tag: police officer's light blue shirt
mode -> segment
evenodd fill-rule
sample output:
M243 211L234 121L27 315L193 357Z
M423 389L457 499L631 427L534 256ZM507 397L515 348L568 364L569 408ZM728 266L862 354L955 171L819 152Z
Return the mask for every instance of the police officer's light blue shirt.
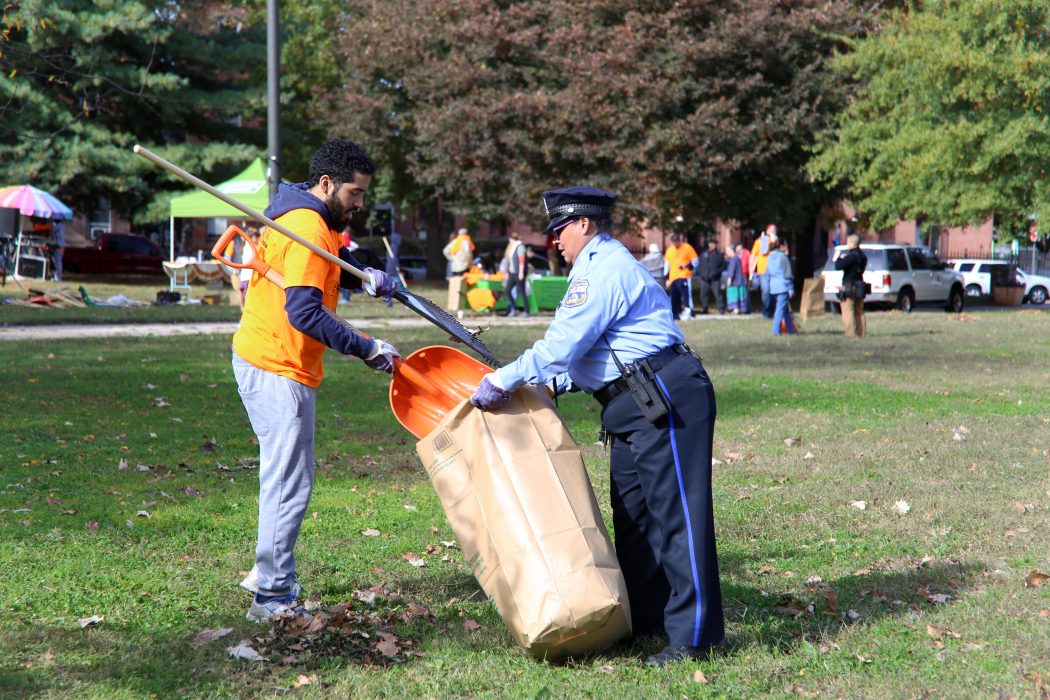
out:
M621 376L610 350L610 346L623 364L647 357L685 339L673 320L668 296L648 272L621 243L603 232L588 242L575 261L568 280L568 289L544 337L512 363L497 371L504 387L511 392L526 383L544 383L557 376L560 389L566 388L565 375L579 388L591 393Z

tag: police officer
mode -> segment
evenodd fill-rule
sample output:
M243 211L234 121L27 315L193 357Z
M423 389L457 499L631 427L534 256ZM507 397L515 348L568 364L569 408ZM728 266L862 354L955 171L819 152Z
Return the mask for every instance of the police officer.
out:
M646 661L655 667L701 655L706 649L723 641L724 628L714 531L711 480L712 439L716 412L713 387L698 358L683 343L683 335L674 323L668 297L645 268L610 233L615 195L590 187L575 187L543 193L549 226L566 261L572 265L566 293L545 336L512 363L484 377L470 402L482 410L497 410L520 385L553 382L556 392L582 390L594 396L602 406L601 423L611 443L611 492L616 548L627 586L635 636L665 634L669 644Z

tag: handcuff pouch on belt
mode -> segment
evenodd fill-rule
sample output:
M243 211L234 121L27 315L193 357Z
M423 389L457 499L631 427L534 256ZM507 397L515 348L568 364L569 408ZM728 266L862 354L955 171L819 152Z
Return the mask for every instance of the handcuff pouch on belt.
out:
M669 413L670 408L666 398L656 380L656 376L647 359L643 359L624 365L619 359L606 338L606 343L623 380L626 384L639 409L648 421L654 424Z

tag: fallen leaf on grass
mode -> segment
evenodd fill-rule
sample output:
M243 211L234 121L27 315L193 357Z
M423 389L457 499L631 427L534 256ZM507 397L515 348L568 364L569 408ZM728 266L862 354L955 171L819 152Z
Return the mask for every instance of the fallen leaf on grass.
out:
M786 437L783 441L786 446L790 447L797 446L801 444L801 437Z
M953 597L949 595L945 594L933 594L923 587L917 588L917 593L930 603L937 604L944 604Z
M481 625L472 619L468 619L463 622L463 629L468 632L474 631L480 629Z
M806 453L803 457L804 460L810 460L815 459L815 455L811 452L806 452Z
M267 661L267 659L259 654L257 650L252 645L252 640L248 639L242 639L238 645L226 648L227 654L236 659L242 659L252 661Z
M1040 620L1046 622L1050 621L1050 608L1045 608L1039 612L1038 616Z
M776 573L776 568L771 565L767 564L759 567L756 571L757 574L762 575L767 574Z
M857 610L851 609L847 611L846 615L850 620L855 621L860 619L861 615Z
M837 591L829 587L823 590L821 596L822 599L829 612L833 614L837 613L837 604L838 602Z
M194 643L198 645L203 645L211 642L217 639L224 637L232 632L234 628L220 628L216 629L205 629L198 633L194 638Z
M151 518L151 513L147 511L143 510L141 510L136 512L136 516L139 517L143 517L149 519Z
M806 613L808 609L802 602L792 599L786 599L777 603L775 607L778 613L788 616L798 616Z
M428 619L432 618L433 616L429 609L424 606L413 603L410 603L405 612L401 614L401 619L406 622L419 618Z
M126 470L128 467L128 463L125 458L121 458L118 462L117 469L120 470Z
M798 686L792 686L791 692L802 697L806 697L810 698L819 697L820 691L812 690L814 691L806 690Z
M911 508L907 501L902 500L898 500L894 505L894 510L898 515L903 516L910 512Z
M85 529L90 532L98 532L100 527L98 522L92 520L85 523Z
M102 623L105 619L105 615L95 615L85 618L79 618L77 621L78 625L83 629L89 626L96 625Z
M418 511L417 507L413 505L409 504L405 504L404 503L403 508L408 511Z
M78 511L75 509L63 509L60 513L60 514L65 515L75 515Z
M377 597L375 592L368 590L358 590L360 589L354 591L353 597L356 600L370 606L375 606Z
M426 566L426 561L422 559L419 555L413 552L407 552L402 555L402 558L409 562L413 567L422 568Z
M388 658L396 655L400 650L397 637L389 633L379 632L382 641L375 643L375 649Z
M381 535L381 532L378 530L373 528L369 528L364 530L360 531L360 534L367 537L377 537Z
M299 688L307 685L316 684L318 680L316 673L308 676L304 674L300 674L293 683L293 688Z
M927 634L931 637L938 639L943 636L943 631L937 627L927 623L925 626Z
M867 506L866 502L862 500L855 500L850 502L850 507L862 511L866 510Z
M968 642L963 645L963 649L967 651L974 651L982 649L984 645L982 643Z
M1024 580L1024 586L1027 588L1036 588L1040 587L1048 580L1050 580L1050 576L1037 570L1033 570L1027 574Z
M1015 501L1013 505L1018 512L1018 513L1023 515L1025 513L1029 510L1028 506L1020 501Z
M702 684L707 684L709 681L701 670L697 669L694 673L693 680L695 683Z

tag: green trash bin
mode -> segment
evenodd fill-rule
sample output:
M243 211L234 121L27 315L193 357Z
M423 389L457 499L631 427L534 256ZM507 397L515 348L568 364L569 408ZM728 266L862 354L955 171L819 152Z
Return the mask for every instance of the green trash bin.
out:
M533 313L538 309L556 309L567 292L568 280L567 276L541 276L530 279L531 292L530 299L530 306Z

